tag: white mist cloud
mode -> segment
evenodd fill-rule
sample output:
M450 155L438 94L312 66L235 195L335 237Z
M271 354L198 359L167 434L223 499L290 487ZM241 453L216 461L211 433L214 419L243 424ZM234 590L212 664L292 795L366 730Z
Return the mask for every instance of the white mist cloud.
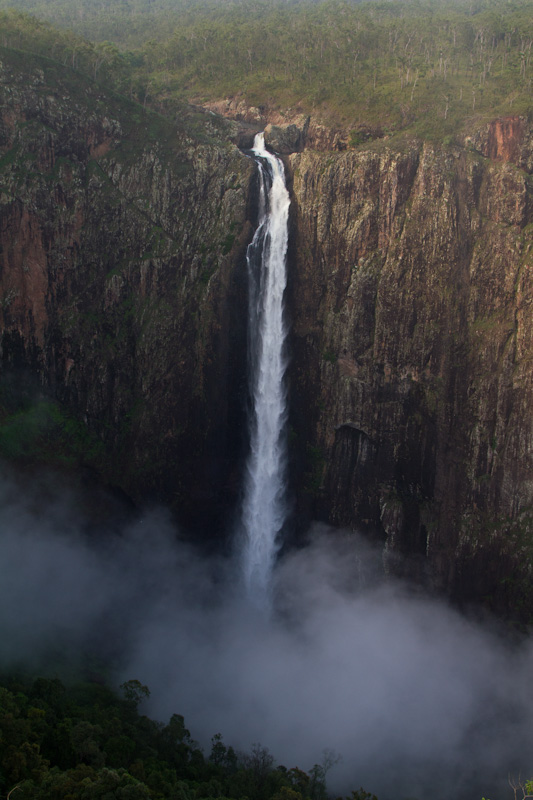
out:
M135 677L152 689L146 712L165 721L173 712L182 713L194 737L208 750L211 736L220 731L226 743L246 750L256 741L269 748L279 763L309 769L328 747L343 757L328 776L331 790L346 794L362 785L380 797L481 798L481 791L494 799L499 778L505 787L508 771L533 772L532 742L533 720L533 643L513 644L403 583L383 579L379 555L358 536L316 526L306 547L285 557L275 575L276 612L270 619L245 604L231 563L220 559L204 560L179 540L165 512L152 512L117 536L87 538L77 509L78 499L46 484L27 490L4 478L0 486L0 664L24 660L36 665L51 652L66 645L76 651L96 646L120 661L117 683Z
M270 748L283 763L309 768L328 747L344 757L330 775L330 786L340 793L364 785L381 796L430 794L434 797L456 796L480 774L490 785L496 775L505 778L531 744L532 699L528 682L532 664L530 650L512 651L503 641L435 600L431 600L398 583L384 583L377 568L376 557L357 536L319 529L309 547L286 558L276 575L280 614L271 621L238 604L237 597L223 596L216 605L199 611L192 606L183 607L180 615L147 619L131 669L155 689L152 708L160 717L172 707L180 709L204 744L214 731L222 731L227 742L246 749L255 740Z

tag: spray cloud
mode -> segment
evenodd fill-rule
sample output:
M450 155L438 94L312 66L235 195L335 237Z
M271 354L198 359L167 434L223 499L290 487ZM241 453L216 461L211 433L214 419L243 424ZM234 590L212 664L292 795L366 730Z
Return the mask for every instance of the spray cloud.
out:
M51 653L99 648L117 663L116 682L135 677L150 687L152 695L146 712L162 720L181 712L193 734L208 751L211 736L220 731L227 743L246 750L256 741L269 748L279 762L309 770L328 747L343 757L327 776L331 790L343 794L362 785L380 797L480 797L479 790L494 798L497 779L505 784L509 770L529 775L533 725L532 642L511 647L503 638L405 585L382 579L379 556L358 536L315 526L308 547L288 555L275 571L275 613L269 618L243 599L232 563L216 558L204 559L179 540L165 512L154 511L126 527L121 536L87 540L76 507L78 498L47 488L47 501L35 489L23 491L4 475L0 483L0 657L3 668L21 662L40 669Z

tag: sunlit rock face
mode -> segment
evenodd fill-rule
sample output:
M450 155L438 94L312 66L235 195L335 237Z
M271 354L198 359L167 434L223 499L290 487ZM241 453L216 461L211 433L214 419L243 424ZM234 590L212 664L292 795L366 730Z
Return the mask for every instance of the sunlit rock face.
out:
M530 125L524 117L516 116L508 116L495 119L471 136L466 138L466 143L480 151L483 155L493 160L512 163L530 173L533 169L533 132Z
M294 404L293 425L303 458L302 499L336 523L351 526L366 523L386 544L386 564L393 570L406 570L402 555L416 556L408 569L462 599L489 596L498 609L525 599L531 562L533 487L532 259L531 130L524 118L499 119L461 146L447 147L409 142L400 147L381 145L337 154L308 151L290 156L294 213L291 246L291 304L293 324L292 395Z

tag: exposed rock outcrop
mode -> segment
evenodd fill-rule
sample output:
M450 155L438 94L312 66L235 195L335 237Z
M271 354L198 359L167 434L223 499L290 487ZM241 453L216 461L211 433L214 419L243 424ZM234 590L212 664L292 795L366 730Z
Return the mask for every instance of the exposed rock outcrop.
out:
M323 151L346 150L350 139L350 131L333 129L315 118L304 113L299 109L284 109L272 108L267 104L258 107L247 105L242 97L236 96L213 102L204 103L203 107L234 122L233 140L241 147L250 147L250 130L257 132L274 127L274 138L271 138L270 146L282 155L300 151L305 147ZM372 131L372 138L382 135L381 131Z
M282 155L286 155L303 150L305 145L307 132L309 125L309 118L307 118L301 127L293 123L282 125L274 125L270 123L266 126L264 134L267 147Z
M295 401L293 425L306 452L306 488L333 522L344 525L366 524L386 541L388 563L398 568L400 554L417 555L420 572L458 598L490 597L499 608L530 598L528 584L533 554L533 325L533 246L532 185L529 173L531 132L524 120L497 121L480 140L478 152L411 143L398 149L387 147L337 154L306 152L290 156L294 202L290 303L293 323L292 395Z
M529 173L533 172L533 135L531 127L523 116L509 116L495 119L474 135L465 137L465 143L469 146L474 148L490 159L515 164Z

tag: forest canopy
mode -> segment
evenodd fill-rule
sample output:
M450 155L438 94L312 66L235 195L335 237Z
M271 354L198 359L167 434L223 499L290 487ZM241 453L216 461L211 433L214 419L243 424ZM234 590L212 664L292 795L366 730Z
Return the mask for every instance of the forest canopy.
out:
M496 115L527 114L531 108L533 24L529 0L451 0L441 3L419 1L354 3L341 0L283 2L256 0L217 3L207 0L193 4L190 0L135 0L118 2L2 0L0 8L15 7L26 14L5 13L0 21L2 45L48 53L100 80L106 80L162 113L171 113L184 101L203 104L234 96L248 104L287 114L313 114L322 124L354 131L353 144L358 144L357 130L362 127L379 128L386 134L400 132L425 138L446 138ZM38 24L36 17L51 24ZM56 32L50 25L64 27Z
M332 764L331 756L326 754L324 764L316 765L307 773L296 767L275 766L273 755L257 743L245 754L225 745L220 734L213 735L210 754L205 755L191 736L181 715L174 713L167 724L158 723L139 713L138 706L150 693L136 678L121 685L121 696L98 682L78 682L66 684L56 678L3 675L0 679L0 790L4 798L15 791L18 800L56 800L121 798L125 800L201 800L205 798L255 798L259 800L326 800L326 772ZM352 797L370 800L371 794L356 792Z

